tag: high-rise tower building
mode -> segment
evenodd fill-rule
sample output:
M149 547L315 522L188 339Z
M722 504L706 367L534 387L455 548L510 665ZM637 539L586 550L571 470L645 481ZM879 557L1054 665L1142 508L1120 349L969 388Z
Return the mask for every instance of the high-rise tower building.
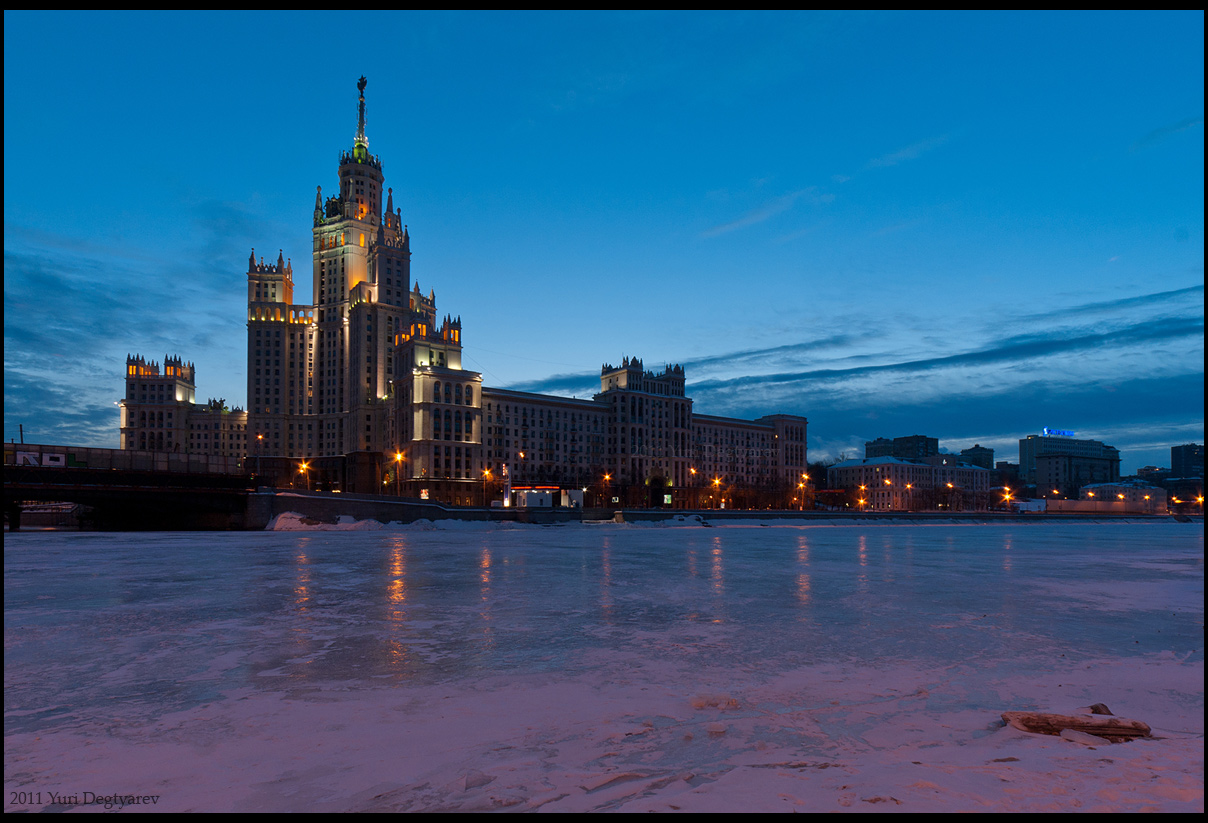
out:
M410 275L410 236L385 181L381 159L370 153L366 129L365 77L358 82L357 128L350 148L339 155L337 192L325 198L319 186L314 201L310 299L296 302L293 263L280 251L275 261L249 256L247 275L247 411L227 410L223 400L193 405L193 368L167 360L164 374L138 358L130 359L122 426L123 448L162 448L228 455L233 448L260 472L286 483L305 461L328 488L388 489L458 503L482 501L488 477L579 487L604 481L613 489L711 489L720 497L726 488L797 489L806 471L806 418L776 414L752 421L695 414L682 367L669 365L656 375L634 357L601 369L601 391L590 401L483 387L481 374L462 368L462 321L448 314L438 320L435 291L424 293Z
M418 321L421 326L434 326L434 292L424 297L417 286L409 292L410 256L409 237L388 189L383 202L382 160L368 152L365 103L365 77L358 82L358 124L351 148L340 153L337 193L324 199L321 187L317 187L313 215L311 298L308 304L293 304L293 266L280 255L275 265L249 260L248 370L249 428L266 454L294 457L338 455L358 451L380 451L389 445L391 379L394 335Z

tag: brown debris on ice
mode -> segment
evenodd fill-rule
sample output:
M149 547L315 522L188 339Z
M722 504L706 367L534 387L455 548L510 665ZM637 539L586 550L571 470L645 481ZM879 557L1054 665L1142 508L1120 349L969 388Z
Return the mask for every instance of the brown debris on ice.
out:
M724 695L716 695L703 694L692 697L690 703L694 709L711 708L718 708L724 710L731 710L739 708L739 703L735 698Z
M1067 729L1102 738L1112 742L1123 742L1138 738L1151 736L1151 728L1144 722L1117 717L1109 714L1069 715L1053 714L1025 711L1002 712L1002 719L1014 728L1027 732L1057 736Z

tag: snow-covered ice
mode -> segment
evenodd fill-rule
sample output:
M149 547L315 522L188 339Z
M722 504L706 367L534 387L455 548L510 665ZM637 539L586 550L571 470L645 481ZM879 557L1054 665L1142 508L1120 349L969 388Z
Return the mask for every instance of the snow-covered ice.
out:
M19 533L5 538L5 811L60 809L106 797L126 811L540 810L545 811L1203 811L1203 525L1196 523L800 527L600 524L550 527L437 522L404 527L240 533ZM999 720L1003 710L1071 711L1095 702L1154 727L1155 739L1097 746L1015 731Z

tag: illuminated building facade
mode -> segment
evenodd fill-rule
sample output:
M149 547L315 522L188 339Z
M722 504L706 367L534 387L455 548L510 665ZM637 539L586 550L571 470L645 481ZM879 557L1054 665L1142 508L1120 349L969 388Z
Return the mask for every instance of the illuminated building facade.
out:
M247 413L240 409L228 409L223 399L212 399L204 404L195 404L195 366L176 357L165 357L162 369L158 363L134 354L127 359L124 399L120 402L120 449L176 453L186 453L241 458L247 453Z
M855 508L872 511L951 510L985 510L990 500L990 483L993 471L959 461L952 455L932 455L923 460L905 460L888 456L848 460L827 468L827 484L830 488L845 489L852 492Z
M484 476L502 480L506 470L514 484L551 483L569 487L597 484L702 487L713 481L756 488L794 487L806 468L806 417L775 415L750 421L694 414L680 365L654 373L633 357L601 369L601 392L589 401L483 387L481 374L463 369L461 318L437 316L435 292L422 293L410 270L410 236L384 179L381 160L368 152L363 76L358 85L358 124L352 147L339 155L337 192L326 199L318 188L313 209L310 301L296 303L293 263L280 252L275 262L250 255L247 273L247 412L230 424L213 405L193 407L192 366L180 387L167 390L182 407L173 411L172 447L199 452L230 439L213 440L215 424L237 425L242 454L262 465L333 461L358 454L358 465L376 464L383 485L457 504L485 499ZM148 440L138 422L149 409L132 406L122 414L123 449ZM128 388L128 399L142 391ZM167 385L169 376L153 376Z

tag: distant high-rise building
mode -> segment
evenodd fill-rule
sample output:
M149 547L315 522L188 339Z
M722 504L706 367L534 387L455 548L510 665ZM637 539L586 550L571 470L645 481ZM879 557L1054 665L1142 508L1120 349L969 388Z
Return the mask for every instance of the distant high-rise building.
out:
M896 437L893 441L893 456L902 460L919 460L939 454L938 439L921 435L914 435L905 437Z
M1192 478L1196 477L1204 478L1204 444L1186 444L1178 446L1171 447L1171 472L1174 477Z
M994 469L994 450L989 448L982 447L976 443L974 447L963 449L960 453L965 462L988 469Z
M881 457L893 457L893 440L886 438L880 437L873 441L867 441L865 444L865 459Z
M919 460L939 454L938 439L921 435L907 436L890 439L882 437L865 443L865 459L880 457L892 457L902 460Z
M1079 486L1092 482L1111 482L1119 479L1120 458L1118 449L1094 440L1079 440L1068 436L1046 435L1030 435L1019 441L1020 471L1020 480L1029 485L1036 484L1041 491L1045 487L1060 489L1062 494L1076 494L1077 489L1069 493L1060 485L1055 485L1038 477L1038 459L1042 456L1058 456L1078 459L1079 463L1061 463L1060 476ZM1047 473L1055 478L1058 472L1055 468Z

